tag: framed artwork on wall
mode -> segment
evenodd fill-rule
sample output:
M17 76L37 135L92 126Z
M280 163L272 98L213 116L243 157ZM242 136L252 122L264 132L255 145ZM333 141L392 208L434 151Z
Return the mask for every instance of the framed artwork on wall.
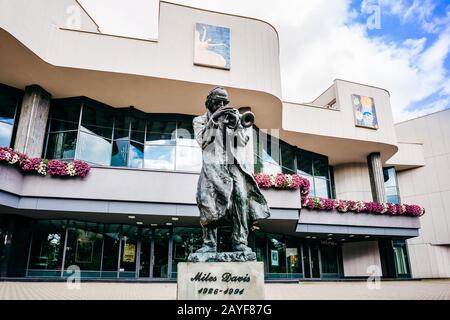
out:
M194 65L206 66L223 69L230 70L230 28L215 26L196 22L194 36Z
M351 94L352 101L355 118L355 125L361 127L369 128L374 129L379 129L378 122L376 111L374 98L355 94Z

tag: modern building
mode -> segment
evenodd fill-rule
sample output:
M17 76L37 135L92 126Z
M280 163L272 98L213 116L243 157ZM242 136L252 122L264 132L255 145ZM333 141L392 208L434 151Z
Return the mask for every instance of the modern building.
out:
M250 107L257 117L247 149L247 160L255 172L297 174L311 181L310 195L314 197L360 201L417 204L426 208L424 216L324 211L302 207L302 196L298 190L263 189L272 215L250 234L250 243L265 266L266 279L332 279L367 277L380 272L384 278L450 277L450 110L398 124L393 123L389 92L385 89L338 79L311 103L282 102L278 34L270 24L256 19L208 11L160 1L158 40L138 39L101 33L93 18L74 0L0 1L0 146L12 148L31 157L71 161L76 159L88 162L92 168L86 177L58 177L22 173L19 168L4 161L0 165L0 278L59 279L70 275L69 266L78 266L84 279L176 280L177 262L184 261L202 242L195 196L201 163L201 151L193 135L192 118L205 112L205 97L215 85L225 86L235 107ZM230 247L230 229L222 228L218 236L221 251Z

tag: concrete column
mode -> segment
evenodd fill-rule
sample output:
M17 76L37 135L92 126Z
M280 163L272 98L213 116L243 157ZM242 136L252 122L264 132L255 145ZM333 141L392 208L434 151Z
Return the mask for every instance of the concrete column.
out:
M369 172L373 201L378 202L386 202L386 197L384 185L384 180L382 162L380 153L372 153L367 157Z
M40 157L43 149L45 137L45 133L49 112L51 95L38 85L30 85L25 88L25 93L23 98L17 132L14 147L15 150L26 154L30 157Z

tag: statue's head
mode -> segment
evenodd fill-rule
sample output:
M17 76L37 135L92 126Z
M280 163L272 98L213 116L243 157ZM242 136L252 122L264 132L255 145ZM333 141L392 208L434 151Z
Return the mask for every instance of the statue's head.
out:
M205 104L206 108L212 113L213 113L218 109L223 106L225 106L229 103L227 91L222 87L216 87L210 91L206 99Z

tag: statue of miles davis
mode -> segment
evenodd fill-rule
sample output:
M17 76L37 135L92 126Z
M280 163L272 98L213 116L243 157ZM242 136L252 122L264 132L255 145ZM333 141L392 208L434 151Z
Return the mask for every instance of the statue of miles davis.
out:
M209 92L205 103L207 112L193 119L195 137L202 149L202 169L199 178L196 199L200 214L200 221L203 231L203 246L194 253L189 256L188 260L194 262L203 261L247 261L256 260L256 256L248 245L247 239L250 227L258 221L270 217L270 212L267 203L251 173L245 167L245 147L249 139L247 131L252 125L254 121L254 116L252 112L241 113L235 108L228 106L229 101L227 91L221 87L217 87ZM217 253L217 227L232 223L232 253Z

